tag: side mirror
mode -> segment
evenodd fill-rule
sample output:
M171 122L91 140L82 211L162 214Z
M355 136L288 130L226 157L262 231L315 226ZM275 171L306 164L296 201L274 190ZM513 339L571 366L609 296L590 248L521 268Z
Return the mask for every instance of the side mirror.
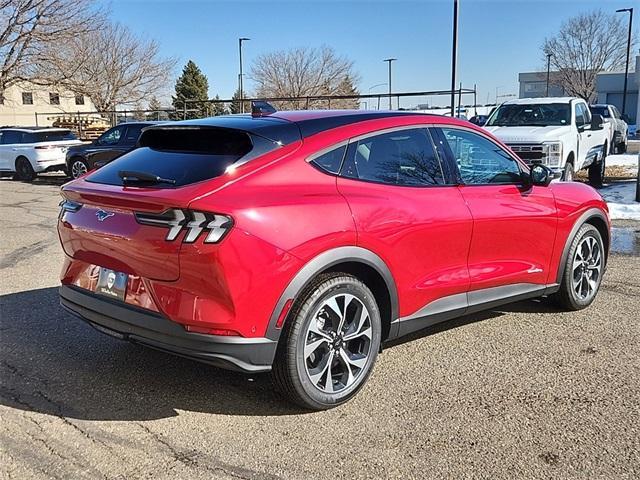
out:
M604 121L602 116L598 114L594 114L592 115L591 124L591 130L601 130L603 127L603 123Z
M531 184L539 186L548 186L554 178L554 174L552 170L546 166L540 163L535 163L531 165L529 175Z

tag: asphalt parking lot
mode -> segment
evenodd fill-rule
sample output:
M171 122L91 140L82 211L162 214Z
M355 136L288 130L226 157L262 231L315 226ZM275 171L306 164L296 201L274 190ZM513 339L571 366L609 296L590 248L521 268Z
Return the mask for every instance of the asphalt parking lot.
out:
M522 302L431 328L384 350L366 388L349 404L327 412L307 413L281 401L272 391L268 377L227 372L106 337L63 311L58 305L57 288L62 255L55 230L60 176L41 177L32 185L0 179L0 274L0 478L231 478L235 479L384 478L579 478L628 479L640 477L640 288L639 223L626 221L617 225L623 237L612 256L602 289L594 305L579 313L560 313L543 301Z

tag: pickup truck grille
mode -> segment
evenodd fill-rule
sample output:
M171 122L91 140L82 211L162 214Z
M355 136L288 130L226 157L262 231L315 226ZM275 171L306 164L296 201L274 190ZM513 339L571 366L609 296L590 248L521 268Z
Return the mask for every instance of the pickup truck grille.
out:
M546 154L543 145L539 144L515 144L507 143L511 150L519 156L523 160L529 165L533 160L541 160L544 162L546 159Z

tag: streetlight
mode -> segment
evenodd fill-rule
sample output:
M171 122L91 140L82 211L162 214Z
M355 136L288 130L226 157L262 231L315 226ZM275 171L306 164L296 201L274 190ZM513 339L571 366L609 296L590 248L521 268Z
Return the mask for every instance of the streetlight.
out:
M242 50L242 42L250 40L249 38L243 37L239 39L239 68L240 66L239 75L239 87L240 105L240 109L241 113L244 113L244 104L243 100L244 96L243 91L243 73Z
M458 32L458 0L454 0L453 13L453 31L452 54L452 62L451 85L451 117L455 117L454 111L455 109L455 96L456 76L457 54Z
M503 86L496 86L495 89L495 103L497 106L498 102L498 93L499 89L505 87Z
M389 110L393 109L392 108L392 100L391 96L392 90L392 85L391 78L392 80L391 71L391 66L392 62L398 60L395 58L389 58L382 61L387 62L388 62L388 81L389 103Z
M368 93L371 94L371 90L377 87L383 86L387 86L389 84L385 83L381 83L373 85L369 88ZM378 96L377 99L377 110L380 110L380 96Z
M616 13L629 12L628 35L625 72L624 81L623 94L622 113L624 116L625 112L627 91L627 81L629 65L630 50L631 44L632 25L633 17L633 8L617 9Z
M550 62L551 58L553 55L552 53L548 53L546 54L547 58L547 68L546 87L546 92L545 96L547 97L549 96L549 92L550 72Z

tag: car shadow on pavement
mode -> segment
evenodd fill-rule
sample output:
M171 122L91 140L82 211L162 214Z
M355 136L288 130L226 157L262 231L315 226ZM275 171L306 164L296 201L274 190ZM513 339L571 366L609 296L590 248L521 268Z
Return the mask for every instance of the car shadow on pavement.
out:
M3 177L0 181L9 182L23 183L26 185L53 186L59 187L72 180L71 178L64 175L59 174L57 175L41 175L36 177L33 181L29 182L23 182L19 180L14 180L10 177Z
M265 416L289 415L308 413L277 396L267 375L248 375L224 370L108 337L64 311L59 305L57 287L0 295L0 402L5 406L63 417L92 420L150 420L177 416L179 410L232 415ZM425 329L391 343L388 347L500 315L505 311L545 311L544 303L520 302L501 309L470 315Z

